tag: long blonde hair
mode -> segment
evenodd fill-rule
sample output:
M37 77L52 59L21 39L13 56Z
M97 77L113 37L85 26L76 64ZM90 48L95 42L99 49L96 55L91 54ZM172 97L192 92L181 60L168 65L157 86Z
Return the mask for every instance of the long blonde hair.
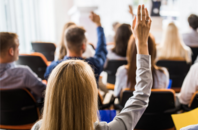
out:
M157 55L158 59L182 59L188 62L191 62L191 59L189 57L189 52L187 50L188 48L183 42L179 35L178 29L174 23L169 23L165 32L165 34L163 38L162 43L158 46L158 50Z
M46 91L44 107L42 124L41 125L40 130L93 130L94 122L97 121L97 111L98 106L97 101L98 99L97 94L98 92L95 77L92 68L85 62L81 60L67 60L59 64L52 72L49 78L47 87Z
M59 53L59 55L58 60L62 60L65 56L67 53L67 51L65 43L64 44L65 38L65 34L66 28L67 30L70 26L75 25L76 25L76 24L72 22L69 22L65 24L62 31L61 39L59 45L60 49L58 53Z

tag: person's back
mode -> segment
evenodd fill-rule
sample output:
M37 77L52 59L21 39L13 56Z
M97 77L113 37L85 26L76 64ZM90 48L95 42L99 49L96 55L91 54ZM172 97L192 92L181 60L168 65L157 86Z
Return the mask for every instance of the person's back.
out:
M46 87L45 84L42 83L41 79L38 78L36 74L32 72L32 71L29 67L25 66L15 65L14 60L15 62L18 58L19 51L18 48L19 44L18 37L15 33L1 32L0 33L0 44L1 48L0 61L0 89L9 89L28 88L35 96L36 97L43 97L43 93Z
M183 60L189 63L191 62L191 58L192 52L191 54L191 49L183 43L182 39L179 37L179 33L177 28L175 24L174 23L170 23L167 28L164 36L163 39L162 43L158 46L157 47L157 60Z
M150 18L148 15L148 11L144 9L144 6L142 6L143 17L146 13L146 18L141 19L138 15L138 20L134 19L132 28L137 40L142 40L137 43L137 48L138 52L137 57L137 81L136 90L133 97L129 98L129 99L120 114L115 117L113 121L109 123L103 122L98 122L97 109L97 95L98 91L94 74L92 68L87 63L80 60L71 60L65 61L61 63L53 70L51 75L50 75L45 97L45 101L43 114L42 119L33 126L32 130L131 130L135 128L135 127L148 105L149 97L151 93L152 79L150 64L150 57L148 53L148 49L146 40L148 36L151 24ZM140 12L140 5L138 8L138 14L142 14ZM138 25L140 28L136 29ZM141 33L143 30L143 34Z
M192 30L188 33L184 33L182 36L184 42L187 46L194 47L198 47L198 31L197 33L198 25L198 16L194 14L191 14L188 18L188 22L191 29Z
M57 65L63 61L65 61L71 59L75 59L84 60L88 62L92 67L94 70L95 75L97 80L98 81L100 73L102 72L107 53L106 46L106 44L104 32L102 26L101 28L100 18L99 16L92 12L91 15L91 19L97 26L97 31L98 41L94 56L86 59L83 59L83 53L85 52L87 44L87 40L85 36L85 31L82 27L74 26L70 27L66 32L65 37L66 42L67 54L63 59L64 60L54 61L47 67L47 68L44 76L47 80L51 72Z
M135 43L135 40L133 36L131 36L131 38L129 41L129 43L127 53L127 58L128 64L126 65L124 65L118 68L116 75L116 81L114 91L114 96L118 97L123 88L130 88L130 90L133 90L136 83L135 80L136 73L135 75L136 69L136 65L135 67L136 61L136 57L137 51ZM152 88L157 89L165 89L168 87L169 79L169 74L166 68L158 67L155 65L156 51L156 46L154 41L149 35L148 42L149 54L151 55L152 71L154 83Z

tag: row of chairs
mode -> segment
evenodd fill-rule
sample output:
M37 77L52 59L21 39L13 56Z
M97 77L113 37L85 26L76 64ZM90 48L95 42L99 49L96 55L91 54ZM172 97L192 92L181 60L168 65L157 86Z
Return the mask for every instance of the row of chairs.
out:
M40 110L41 110L43 106L43 102L39 102L35 100L35 99L28 89L24 88L25 89L0 89L0 115L1 113L0 120L0 129L26 129L24 130L30 129L36 121L40 119ZM103 104L103 98L98 91L98 102L99 110L105 109L110 107L110 104Z
M166 67L168 70L170 75L170 79L173 81L172 84L172 88L174 88L177 92L180 91L183 81L187 74L190 68L190 64L188 64L184 61L168 61L162 60L157 62L157 65L160 66ZM34 72L42 79L44 79L44 74L46 70L47 66L51 63L45 58L45 56L40 53L34 52L36 53L28 54L21 54L18 61L15 62L20 65L25 65L29 66L32 70ZM126 65L127 63L127 61L125 60L121 61L115 60L110 60L109 59L108 64L104 71L106 71L108 75L107 80L108 83L115 84L115 75L118 68L119 67L122 65Z
M0 90L0 114L1 112L0 121L0 128L3 129L30 129L35 122L40 118L40 113L39 111L41 104L37 103L33 96L32 95L28 90L24 88L25 89L11 89L7 90L3 89ZM178 105L176 105L178 101L175 97L175 93L173 90L169 89L170 90L164 89L165 90L159 89L156 89L152 90L151 95L149 99L149 103L148 107L141 118L136 127L136 129L158 130L162 129L166 129L173 128L174 124L172 120L171 115L177 113L182 107ZM122 110L126 102L133 94L129 89L124 89L120 97L120 103L118 104L114 104L114 108L118 110ZM190 104L187 111L191 110L198 107L198 92L196 92L193 96ZM105 109L111 106L109 105L111 104L102 104L102 98L99 93L99 103L101 107L98 109Z
M175 95L175 91L171 89L154 89L151 91L151 95L149 99L149 103L148 107L144 113L140 120L136 126L136 129L158 130L163 129L169 129L174 127L174 125L173 121L171 117L171 114L174 114L181 110L184 111L188 111L194 109L198 107L198 92L195 93L192 98L191 101L190 105L187 108L189 109L181 109L184 108L180 104L179 106L179 102ZM127 88L122 91L120 98L120 103L115 105L115 108L121 110L124 106L127 100L133 95L132 91L131 91Z

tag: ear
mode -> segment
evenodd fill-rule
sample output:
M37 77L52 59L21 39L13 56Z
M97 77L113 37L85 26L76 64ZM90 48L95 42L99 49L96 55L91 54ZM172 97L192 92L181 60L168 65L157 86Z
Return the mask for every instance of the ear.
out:
M14 56L14 49L12 48L9 49L9 54L10 56Z
M86 43L84 43L83 42L82 47L83 53L86 49Z

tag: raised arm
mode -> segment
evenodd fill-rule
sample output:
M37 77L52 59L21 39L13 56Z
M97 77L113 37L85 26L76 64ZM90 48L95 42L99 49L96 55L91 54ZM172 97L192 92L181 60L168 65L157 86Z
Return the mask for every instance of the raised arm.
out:
M116 116L114 120L108 124L107 123L106 129L111 130L121 130L119 129L126 130L133 130L147 107L148 106L149 98L153 81L152 82L151 64L150 57L148 54L148 48L147 41L151 24L151 20L148 14L148 13L147 9L144 9L144 5L139 7L138 8L138 14L137 18L135 17L133 21L132 30L136 40L137 52L138 52L137 57L137 59L136 82L135 90L132 97L129 98L120 114ZM141 8L142 6L142 14L141 13ZM142 16L142 20L141 21L141 16Z
M96 14L93 12L91 12L90 17L91 21L95 23L97 27L97 46L95 52L94 59L97 60L97 64L100 69L100 71L102 71L104 64L106 60L107 51L106 46L106 42L103 28L101 27L100 16Z

